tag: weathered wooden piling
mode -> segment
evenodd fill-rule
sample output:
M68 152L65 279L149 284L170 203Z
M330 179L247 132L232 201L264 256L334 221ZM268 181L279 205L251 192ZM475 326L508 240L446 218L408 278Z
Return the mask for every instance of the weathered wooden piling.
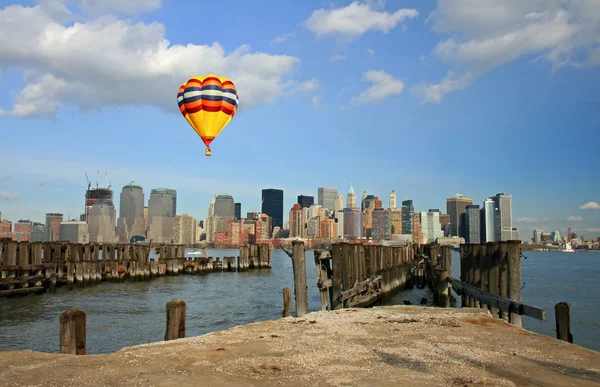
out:
M294 288L296 311L296 317L301 317L307 313L308 313L307 280L306 274L305 255L305 249L303 241L292 241L292 258L294 282Z
M286 287L287 288L283 288L283 308L282 317L288 317L292 316L291 307L291 289Z
M72 309L63 313L60 318L60 353L64 354L81 355L86 355L86 313L81 310Z
M568 342L569 343L573 343L573 337L570 330L570 304L565 302L560 302L555 305L555 312L556 334L557 339Z
M186 313L186 304L184 300L180 299L174 299L166 304L166 331L164 341L173 340L185 337L185 333L186 325L185 327Z

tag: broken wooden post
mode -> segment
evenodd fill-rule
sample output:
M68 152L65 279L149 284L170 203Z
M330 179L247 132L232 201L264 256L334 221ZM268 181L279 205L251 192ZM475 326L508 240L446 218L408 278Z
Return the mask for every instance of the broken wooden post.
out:
M64 354L81 355L85 355L86 351L86 315L84 311L72 309L63 313L60 318L60 353Z
M508 281L508 298L521 303L521 252L520 241L508 241L508 258L507 267L508 273L507 277ZM510 311L508 317L510 323L520 328L522 327L522 316L516 311Z
M288 317L292 316L291 307L291 289L286 287L287 288L283 288L283 308L282 317Z
M185 326L186 304L182 299L174 299L167 303L166 308L166 331L164 341L173 340L185 337Z
M296 313L296 317L300 317L308 313L307 282L305 258L305 254L304 243L301 241L292 241L292 258L293 264L294 286Z
M556 332L557 339L571 343L573 343L573 337L570 330L570 304L565 302L560 302L555 305L555 310Z

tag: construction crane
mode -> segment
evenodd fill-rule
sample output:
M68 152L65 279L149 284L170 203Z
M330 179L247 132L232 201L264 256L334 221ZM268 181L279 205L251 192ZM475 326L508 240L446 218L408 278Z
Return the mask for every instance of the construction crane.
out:
M105 172L106 182L107 180L108 189L112 188L111 187L111 184L109 180L107 172Z
M96 184L96 188L99 188L99 170L97 170L97 177Z
M86 176L88 190L90 190L91 186L91 183L88 176L87 172L85 172L85 176Z

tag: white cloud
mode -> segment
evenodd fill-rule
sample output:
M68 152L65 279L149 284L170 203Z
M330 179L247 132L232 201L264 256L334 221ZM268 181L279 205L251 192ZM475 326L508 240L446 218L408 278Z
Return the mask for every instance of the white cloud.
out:
M374 56L375 54L375 50L374 50L370 48L368 48L367 51L371 56Z
M382 100L391 96L400 94L404 88L404 84L402 81L395 79L389 74L382 70L378 71L374 70L370 70L363 75L363 80L372 82L373 86L370 87L365 91L359 95L351 99L351 103L358 105Z
M585 220L583 216L569 216L567 219L567 221L577 222Z
M317 36L336 35L351 38L357 38L364 34L370 30L377 30L386 33L393 29L400 23L406 20L418 17L418 11L415 9L400 9L392 13L375 10L382 5L380 1L375 4L372 2L366 4L355 1L345 7L330 9L316 9L305 22L305 27L316 34Z
M591 210L596 210L600 209L600 204L599 204L595 202L589 202L585 204L580 206L580 209Z
M522 217L515 220L516 223L542 223L547 222L551 219L547 217L545 218L536 218Z
M586 228L585 231L595 233L600 233L600 228Z
M89 13L96 14L106 14L114 12L133 15L138 13L156 10L162 6L162 0L77 0L76 3L78 3L83 10Z
M322 98L320 95L316 95L312 97L312 106L314 109L318 109L320 102Z
M439 102L450 92L463 89L473 82L479 76L503 64L527 55L532 56L537 60L546 60L551 63L554 71L566 65L580 66L600 64L600 60L592 50L595 45L600 44L600 2L595 0L532 0L528 1L510 0L440 0L436 9L428 18L436 31L453 34L451 38L440 41L432 53L442 61L451 63L453 67L440 83L425 83L414 87L413 93L425 102Z
M43 180L38 184L41 186L49 185L50 184L54 184L55 182L56 181L49 179L45 179L47 180Z
M286 40L294 34L292 33L286 33L288 34L279 35L274 38L270 43L274 45L283 43Z
M0 191L0 200L12 201L20 197L21 195L22 194L16 193L12 193L4 191Z
M180 85L193 75L212 72L217 72L232 79L236 85L240 99L240 109L273 102L279 97L297 92L313 90L315 83L313 79L305 83L285 80L299 62L297 57L285 55L272 55L260 52L252 52L249 46L243 45L229 53L217 42L207 45L174 45L164 38L165 28L162 24L125 21L109 16L90 20L84 23L71 22L79 16L58 11L46 5L38 5L33 7L11 6L0 9L0 68L16 67L28 70L25 77L26 85L17 95L10 114L23 117L36 116L53 117L61 107L70 104L86 109L95 109L107 105L150 105L177 114L178 110L174 96Z

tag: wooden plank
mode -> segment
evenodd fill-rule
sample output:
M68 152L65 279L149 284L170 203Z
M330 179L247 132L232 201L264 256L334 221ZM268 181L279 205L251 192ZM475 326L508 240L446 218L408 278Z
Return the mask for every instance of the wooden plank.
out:
M51 263L48 263L44 264L35 264L19 266L19 265L4 266L0 266L0 271L4 271L23 270L25 271L30 270L42 270L48 268L55 268L57 264Z
M301 317L307 313L308 313L307 280L306 271L304 242L300 241L292 241L293 256L292 260L293 264L294 288L296 311L296 317Z
M0 293L0 297L7 297L19 295L23 295L31 293L42 293L46 290L45 289L42 285L42 287L32 287L16 289L8 290L1 290Z
M287 288L283 288L283 306L282 317L290 317L292 316L291 307L291 289L286 287Z
M332 311L333 310L342 308L341 296L342 274L342 260L341 256L342 252L341 244L338 243L333 246L332 269L332 275L331 300L332 305L331 306Z
M523 304L517 301L503 298L477 288L473 285L467 284L456 279L450 277L449 280L454 290L459 294L465 293L474 299L478 300L482 304L499 309L507 313L510 311L520 315L524 315L541 320L546 320L546 310L539 308Z
M380 274L374 278L363 281L355 284L354 288L342 292L342 300L346 300L368 289L370 284L377 284L381 282L383 278Z

